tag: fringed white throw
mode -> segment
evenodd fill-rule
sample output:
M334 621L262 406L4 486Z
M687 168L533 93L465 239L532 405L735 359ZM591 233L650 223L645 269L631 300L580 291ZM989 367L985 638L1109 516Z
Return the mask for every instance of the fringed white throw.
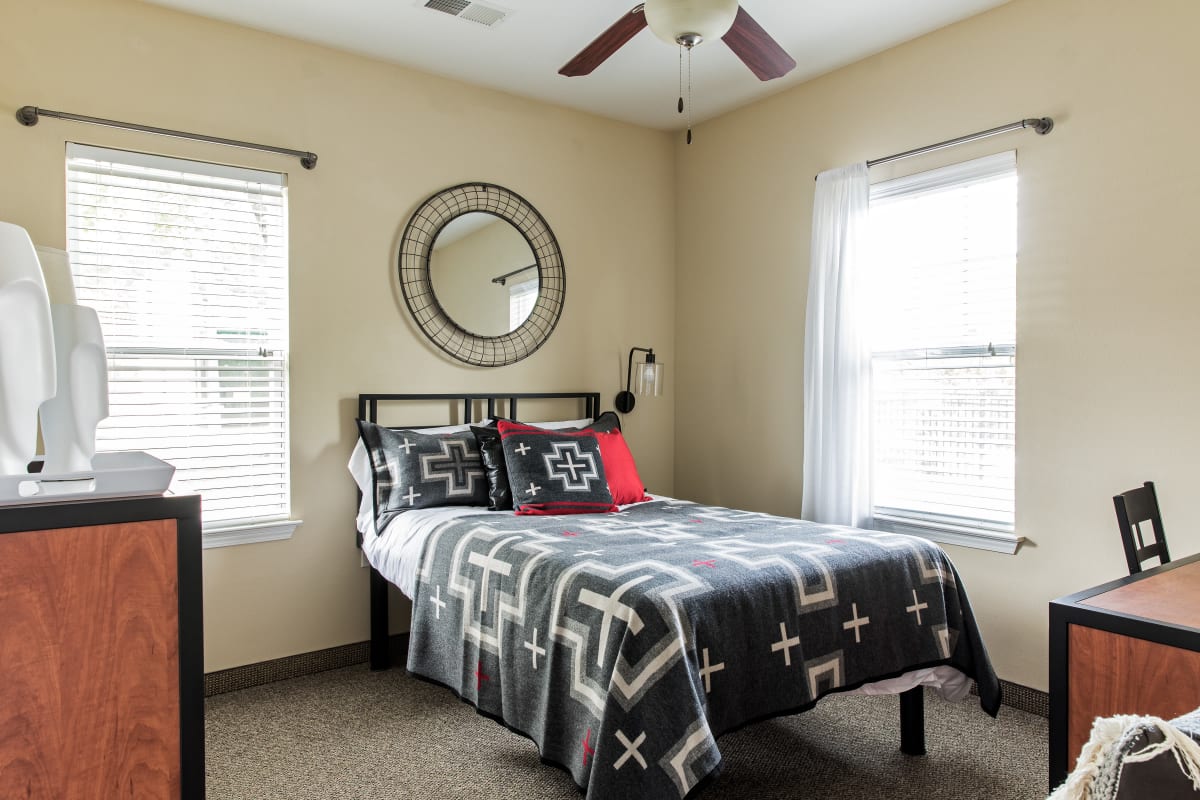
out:
M1191 782L1194 790L1200 791L1200 744L1170 723L1154 716L1119 715L1095 719L1089 740L1082 749L1077 765L1064 783L1047 800L1113 800L1120 782L1121 772L1125 764L1148 761L1169 751L1182 772ZM1154 742L1135 752L1128 752L1134 740L1142 733L1157 731L1163 736L1162 742Z

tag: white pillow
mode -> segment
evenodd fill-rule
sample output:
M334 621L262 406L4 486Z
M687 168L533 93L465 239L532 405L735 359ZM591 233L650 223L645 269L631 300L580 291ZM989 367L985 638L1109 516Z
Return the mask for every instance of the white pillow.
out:
M375 534L372 471L370 460L366 447L361 438L358 436L348 464L348 468L361 494L360 504L356 518L356 529L365 534Z
M526 422L522 420L516 420L522 424L553 430L557 430L567 428L582 428L592 423L595 420L592 418L560 421L538 422Z

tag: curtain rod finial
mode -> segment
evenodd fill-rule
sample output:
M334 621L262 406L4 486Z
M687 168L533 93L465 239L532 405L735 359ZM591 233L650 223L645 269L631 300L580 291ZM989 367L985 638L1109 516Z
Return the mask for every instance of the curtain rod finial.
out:
M28 127L36 125L39 120L39 113L37 107L33 106L24 106L16 111L16 119L23 125Z
M1023 121L1024 126L1033 128L1036 133L1040 135L1045 135L1051 132L1054 127L1054 123L1051 117L1045 117L1038 119L1028 119Z

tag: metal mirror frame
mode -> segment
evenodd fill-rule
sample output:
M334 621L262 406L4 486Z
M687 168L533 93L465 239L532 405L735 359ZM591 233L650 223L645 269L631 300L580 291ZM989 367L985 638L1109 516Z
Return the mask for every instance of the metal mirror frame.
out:
M437 192L420 205L407 223L401 240L398 261L400 283L406 304L419 328L436 346L455 359L471 365L490 367L509 365L530 356L543 345L555 328L562 312L565 298L565 273L562 255L557 240L545 220L531 204L515 192L494 184L478 182L458 185ZM448 315L433 292L430 271L432 247L439 233L451 220L470 212L490 213L510 223L524 236L534 255L539 279L538 297L527 319L511 332L498 336L482 336L465 329Z

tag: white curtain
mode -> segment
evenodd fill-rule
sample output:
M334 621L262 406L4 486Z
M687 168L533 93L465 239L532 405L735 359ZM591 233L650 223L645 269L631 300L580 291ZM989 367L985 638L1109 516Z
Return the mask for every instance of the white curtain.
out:
M805 337L804 440L802 517L823 523L868 527L871 521L869 432L870 424L870 359L860 319L864 311L859 285L869 202L868 165L860 163L820 173L817 179L813 217L810 275Z

